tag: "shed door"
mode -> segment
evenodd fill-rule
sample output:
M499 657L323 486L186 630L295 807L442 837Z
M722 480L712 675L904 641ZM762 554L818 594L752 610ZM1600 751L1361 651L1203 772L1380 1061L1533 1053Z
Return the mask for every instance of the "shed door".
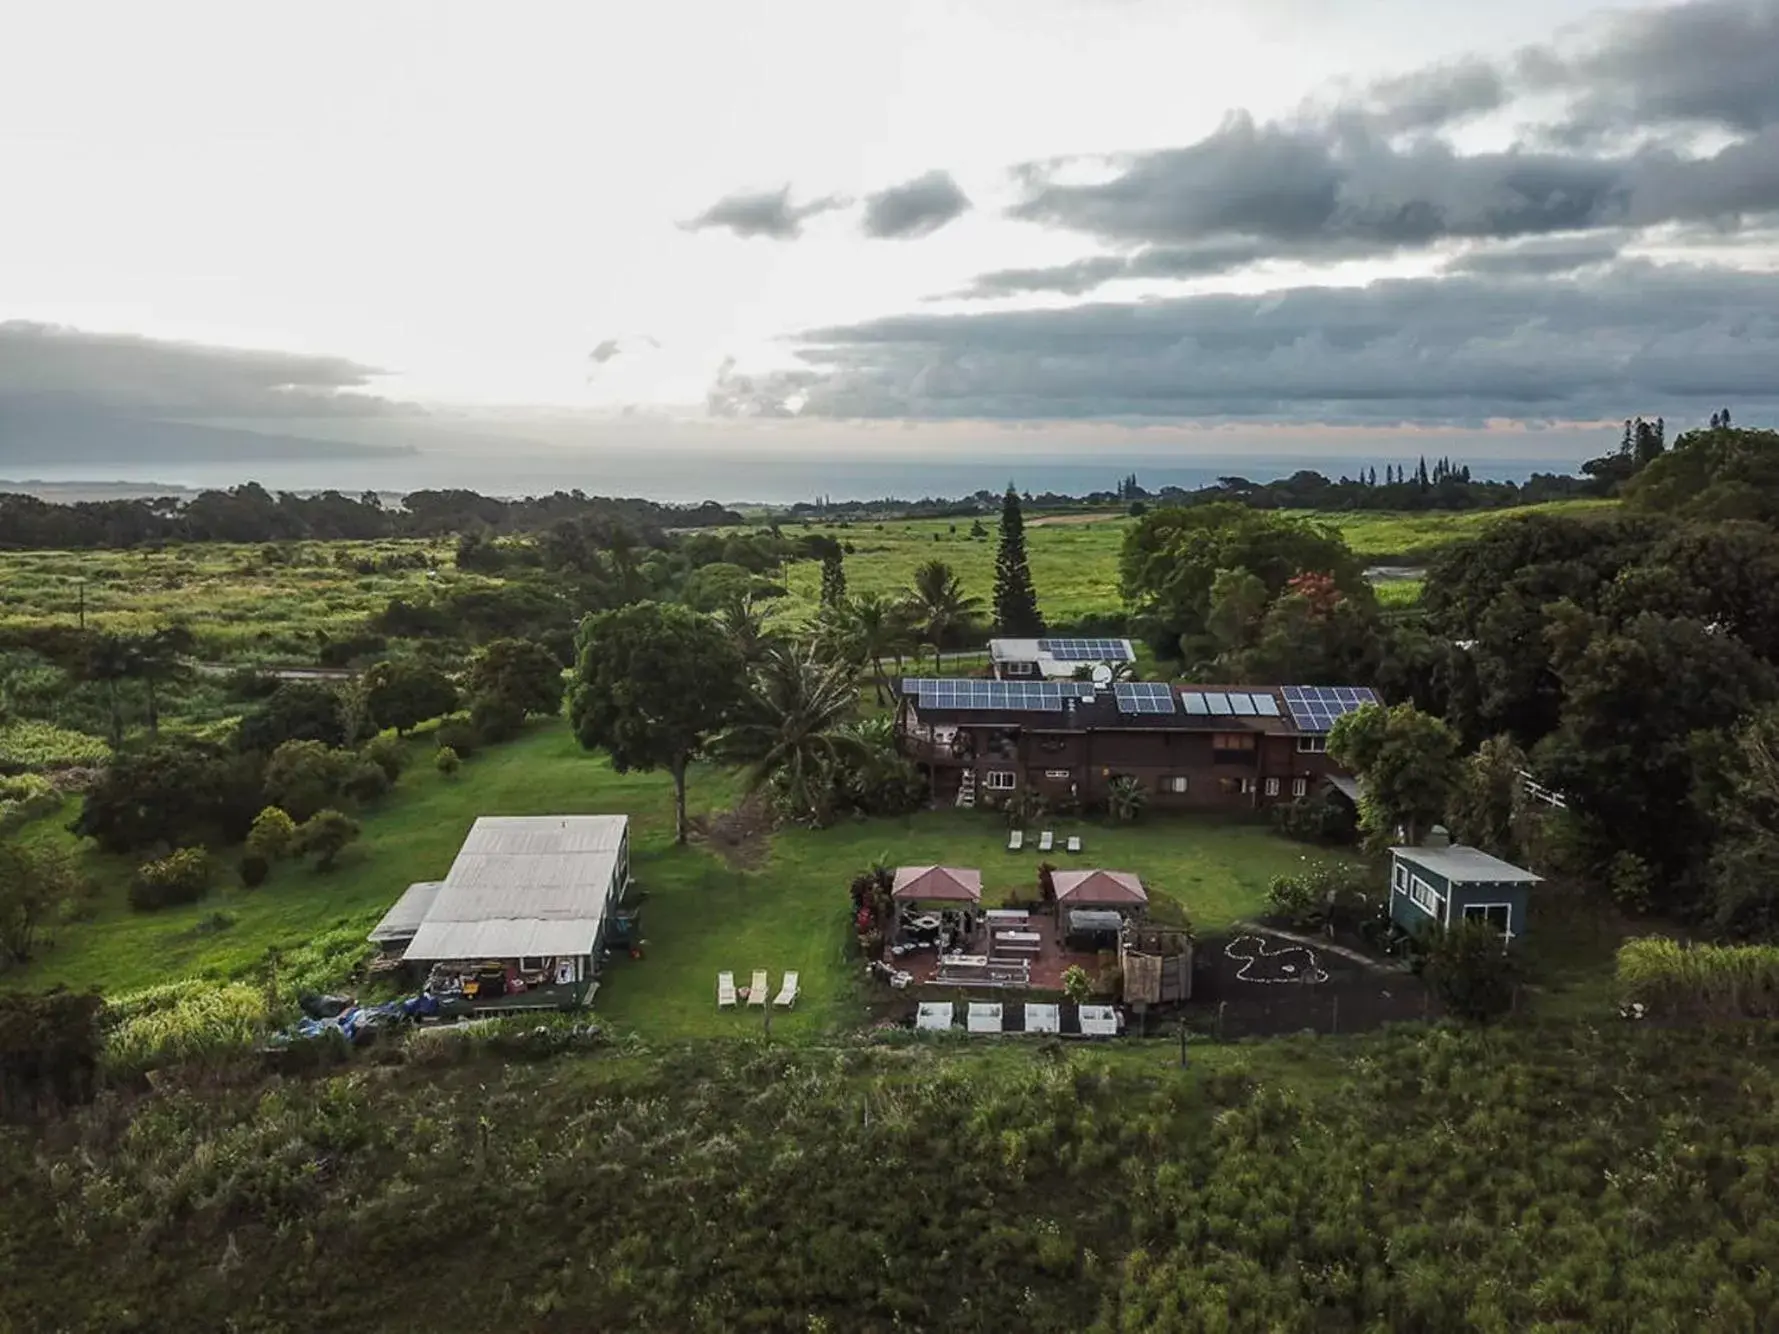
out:
M1509 932L1511 907L1506 904L1483 904L1466 906L1463 910L1465 920L1482 920L1486 922L1504 935Z

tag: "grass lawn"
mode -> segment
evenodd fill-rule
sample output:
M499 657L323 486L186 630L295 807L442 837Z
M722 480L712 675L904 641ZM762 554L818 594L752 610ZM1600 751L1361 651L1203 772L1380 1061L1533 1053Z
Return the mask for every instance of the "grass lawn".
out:
M758 866L741 872L703 848L672 845L671 789L664 775L616 775L603 757L581 753L564 725L539 725L515 743L477 754L452 781L417 763L383 806L365 816L365 836L328 876L286 865L261 889L223 888L198 905L148 914L133 913L124 900L129 864L86 853L88 868L104 886L91 919L65 923L35 964L4 979L9 986L92 986L115 993L191 975L221 978L259 975L268 947L294 951L327 931L365 932L411 881L443 877L477 814L626 813L632 817L635 873L644 901L644 958L611 960L595 1010L617 1026L663 1039L752 1032L762 1022L758 1011L718 1012L714 1005L716 972L729 969L743 986L754 968L768 968L774 992L787 968L801 972L802 996L794 1012L773 1015L774 1035L814 1034L851 1026L860 1018L843 904L850 876L870 864L959 864L981 868L988 903L1034 888L1038 855L1005 851L1005 824L989 812L928 812L903 819L862 821L824 830L790 829L775 835ZM1058 841L1079 832L1086 848L1078 858L1057 851L1052 862L1130 870L1142 875L1154 894L1178 902L1200 929L1215 929L1259 910L1268 880L1322 854L1278 838L1262 825L1234 824L1214 817L1170 816L1127 827L1056 822ZM725 807L735 799L734 779L723 772L700 770L691 777L693 811ZM70 844L61 819L37 822L30 836ZM234 920L216 930L218 911Z

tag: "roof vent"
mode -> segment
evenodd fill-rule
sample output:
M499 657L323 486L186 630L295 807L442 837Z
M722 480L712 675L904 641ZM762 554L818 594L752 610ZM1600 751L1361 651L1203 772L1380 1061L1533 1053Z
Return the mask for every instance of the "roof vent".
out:
M1449 831L1445 826L1436 824L1429 829L1421 845L1427 848L1446 848L1451 846L1452 840Z

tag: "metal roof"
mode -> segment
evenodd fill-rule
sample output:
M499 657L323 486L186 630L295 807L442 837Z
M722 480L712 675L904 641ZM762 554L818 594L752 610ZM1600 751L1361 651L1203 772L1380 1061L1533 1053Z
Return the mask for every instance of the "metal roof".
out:
M623 887L614 883L628 823L628 816L478 817L404 957L421 961L587 954L594 949L608 904Z
M1455 844L1445 847L1395 847L1391 850L1397 857L1431 871L1455 883L1539 883L1543 877L1469 846Z
M371 942L381 944L412 938L432 907L443 882L419 882L409 886L366 938Z

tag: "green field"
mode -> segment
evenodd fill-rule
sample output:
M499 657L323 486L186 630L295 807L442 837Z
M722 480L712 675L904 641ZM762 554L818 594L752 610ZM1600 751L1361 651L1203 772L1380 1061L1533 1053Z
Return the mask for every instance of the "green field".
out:
M987 902L1034 889L1037 857L1005 851L1006 826L989 812L932 811L903 819L859 821L824 830L790 829L774 835L750 869L740 871L703 848L672 846L670 783L660 774L616 775L603 757L582 753L561 724L537 724L521 741L479 752L453 780L420 765L408 772L385 804L364 818L365 835L330 875L283 865L261 889L220 888L199 904L147 914L130 911L124 898L129 866L122 861L85 854L86 865L103 887L89 919L64 923L36 964L6 976L5 985L95 987L115 994L186 976L222 979L259 975L270 947L295 954L321 936L349 943L369 929L409 882L443 877L477 814L624 813L632 817L635 874L644 899L644 958L613 960L595 1006L610 1022L648 1034L675 1037L750 1031L748 1017L714 1009L715 973L768 968L775 988L787 968L801 972L803 996L794 1014L775 1018L775 1030L825 1031L857 1023L853 965L846 960L846 887L853 874L879 859L891 864L958 864L982 868ZM1179 903L1198 927L1215 929L1260 910L1269 880L1319 856L1258 826L1207 817L1155 817L1134 827L1063 821L1054 825L1060 838L1078 832L1086 844L1081 863L1137 871L1156 895ZM703 769L690 780L694 812L726 807L737 795L731 777ZM54 820L32 826L33 836L73 845ZM218 911L234 919L220 931L212 926Z

